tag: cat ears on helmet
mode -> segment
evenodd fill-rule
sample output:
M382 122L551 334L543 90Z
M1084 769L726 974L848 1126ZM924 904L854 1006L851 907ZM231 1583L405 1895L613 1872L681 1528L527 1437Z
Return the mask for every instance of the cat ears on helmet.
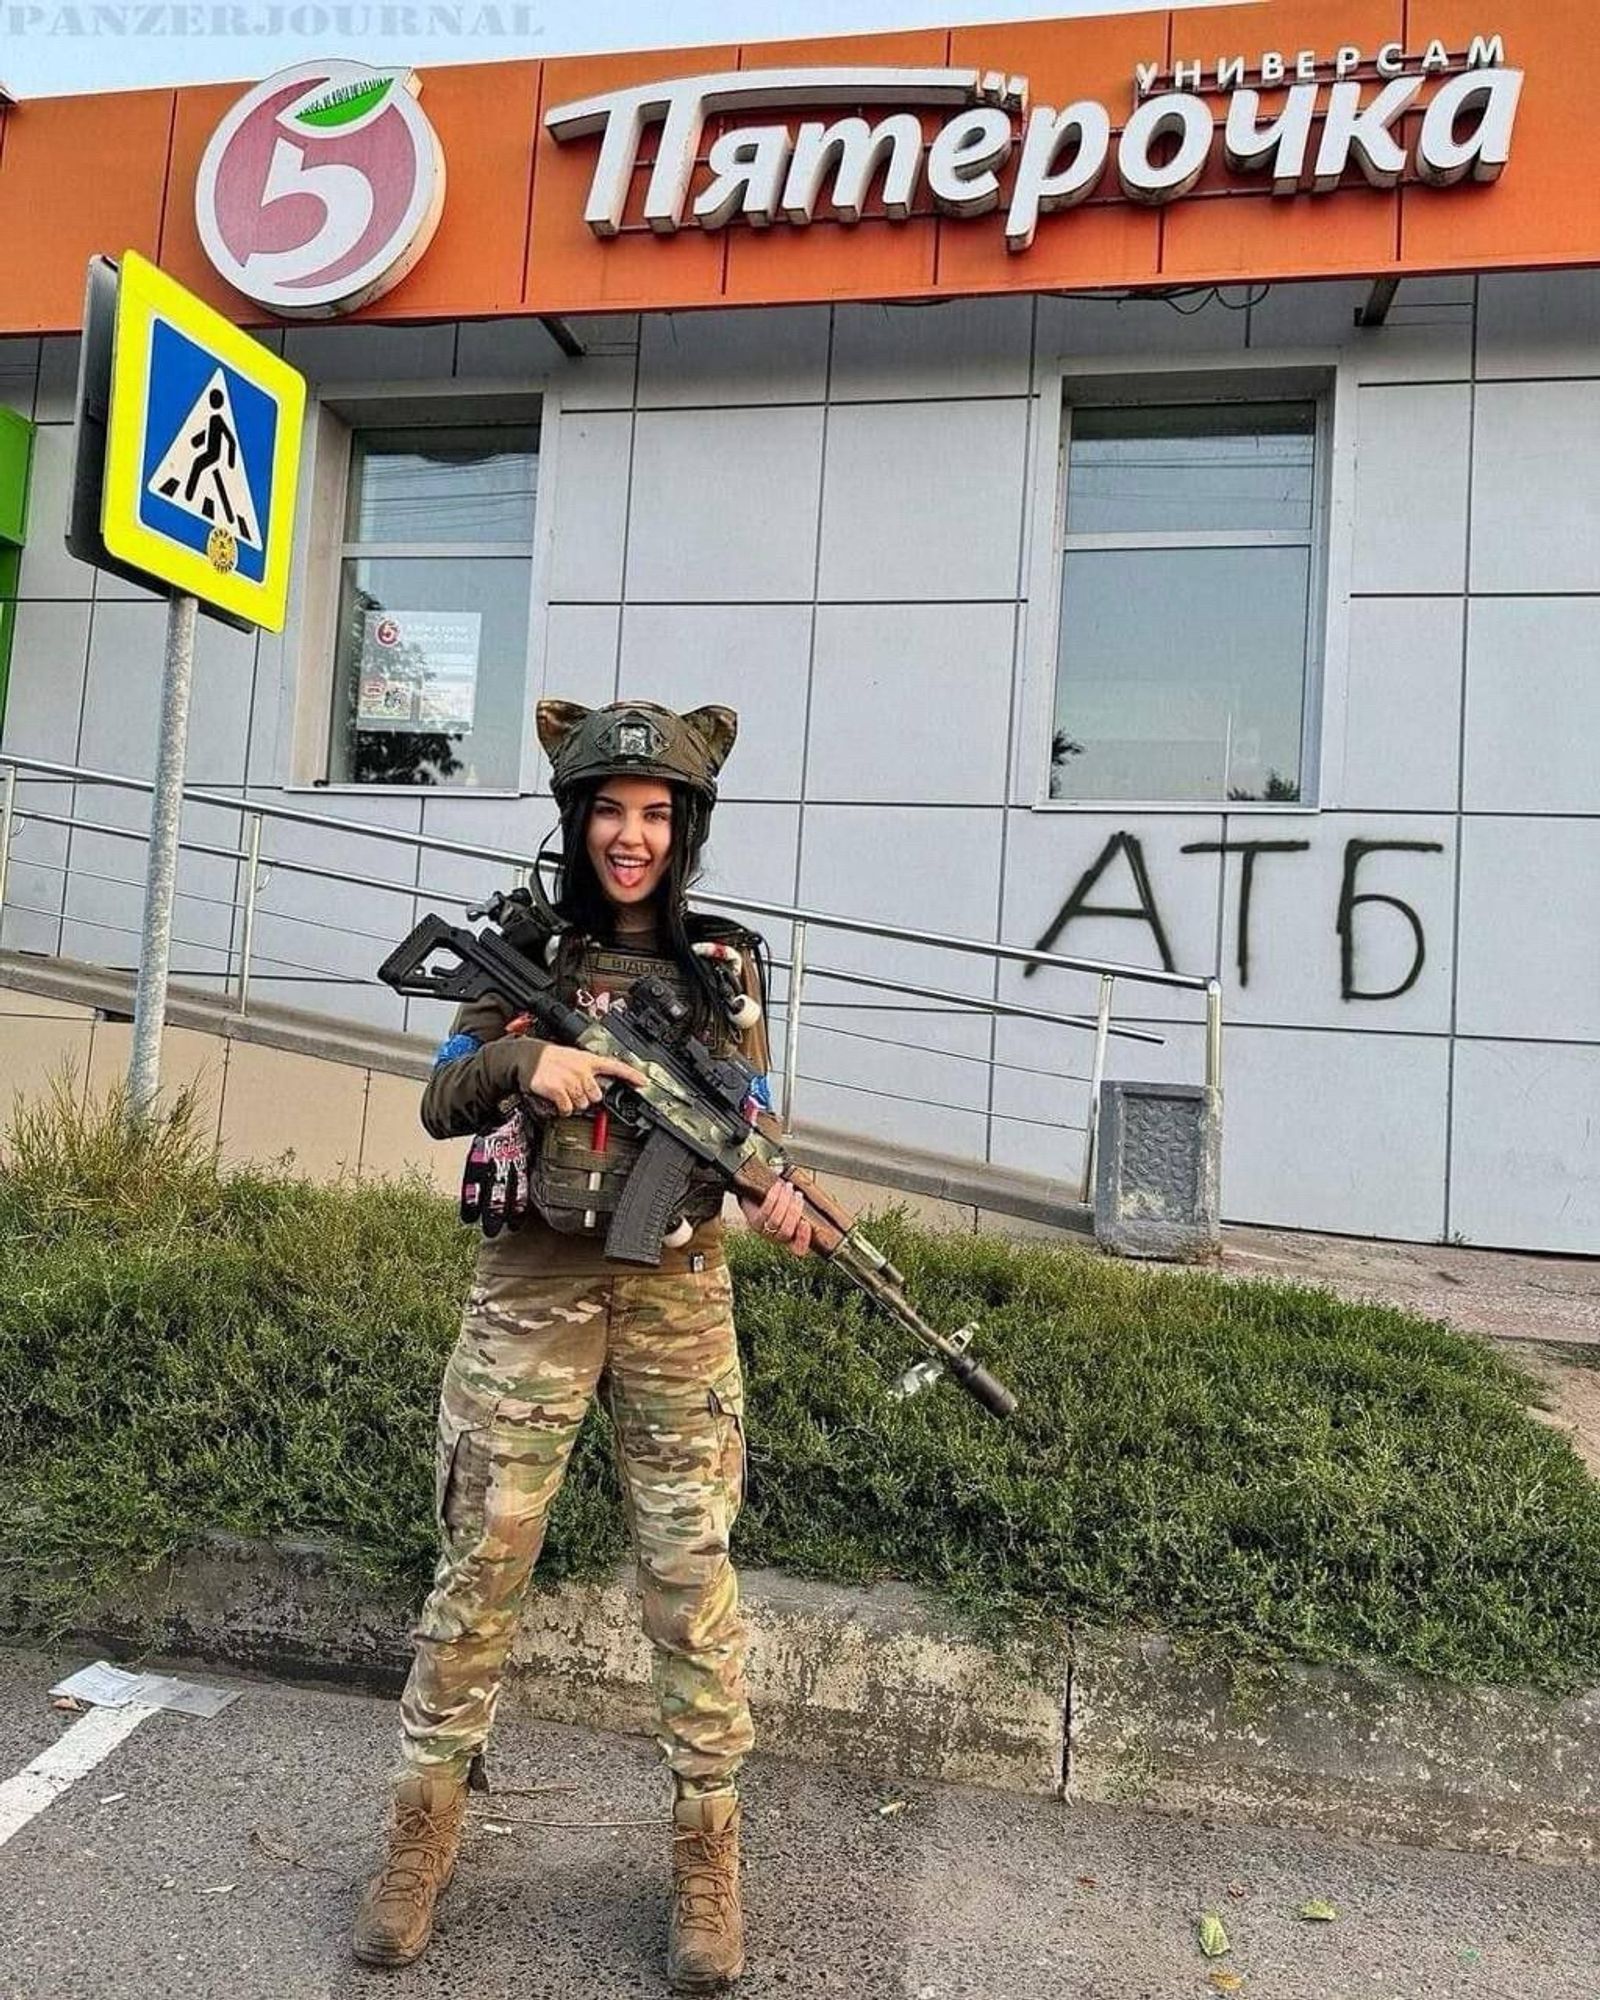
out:
M720 705L706 705L680 716L649 703L617 703L604 710L593 710L573 702L548 698L537 703L536 722L540 743L554 765L564 745L593 716L622 716L633 710L649 720L658 718L668 726L669 736L684 726L700 740L709 775L715 776L732 750L738 731L737 712Z

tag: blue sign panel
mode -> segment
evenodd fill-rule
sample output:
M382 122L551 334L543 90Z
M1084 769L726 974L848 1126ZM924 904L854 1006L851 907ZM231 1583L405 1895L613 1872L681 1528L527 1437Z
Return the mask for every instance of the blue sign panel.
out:
M161 317L152 319L149 387L137 515L143 527L204 556L214 530L223 529L235 539L237 574L255 583L263 582L270 536L274 463L281 410L275 399Z

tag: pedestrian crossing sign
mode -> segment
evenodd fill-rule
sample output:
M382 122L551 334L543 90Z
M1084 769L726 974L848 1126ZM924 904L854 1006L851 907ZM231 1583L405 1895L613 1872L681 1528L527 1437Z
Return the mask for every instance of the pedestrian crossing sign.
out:
M101 533L110 553L173 589L271 631L281 630L285 619L305 382L293 368L138 254L129 251L120 264Z

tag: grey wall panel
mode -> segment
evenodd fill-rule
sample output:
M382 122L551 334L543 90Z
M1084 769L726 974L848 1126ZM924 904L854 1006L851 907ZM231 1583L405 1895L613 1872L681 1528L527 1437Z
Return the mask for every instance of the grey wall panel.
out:
M866 806L809 805L805 814L799 902L822 911L975 940L995 938L1000 878L1002 815L997 809L901 807L885 812ZM819 931L814 936L810 954L815 963L962 993L987 991L993 972L987 961L937 948Z
M796 1096L796 1115L799 1120L868 1135L877 1145L898 1145L974 1160L983 1159L989 1121L983 1113L951 1111L935 1104L829 1082L802 1084Z
M1330 804L1351 810L1454 812L1460 803L1460 742L1464 604L1460 598L1362 598L1351 605L1342 723L1342 755L1332 779Z
M454 1007L448 1003L420 1000L409 1000L405 1003L403 1025L405 1032L426 1037L439 1048L450 1035L455 1013ZM447 1144L460 1149L456 1156L464 1161L466 1150L466 1141L452 1141Z
M990 804L1004 795L1010 689L1014 667L1016 618L1013 604L909 604L822 606L817 613L816 653L807 760L807 787L811 798L839 802Z
M541 685L536 693L580 702L588 706L603 706L614 698L619 668L621 606L551 604L547 613ZM546 790L548 773L542 750L534 761L531 783L536 790Z
M651 313L641 323L638 380L638 408L683 407L720 408L741 404L816 403L823 400L827 386L830 314L825 305L713 312Z
M416 881L417 851L378 839L287 822L266 822L263 841L264 871L258 904L257 949L263 999L269 986L286 1004L303 1005L394 1028L403 1024L403 1004L372 984L377 964L413 921L414 899L401 891ZM422 800L416 796L342 796L323 804L342 818L420 831ZM297 860L394 885L393 889L335 882L300 874L283 864Z
M813 593L818 496L822 461L823 411L812 407L641 412L635 436L626 595L633 602L744 602L809 601Z
M581 359L552 363L563 411L632 407L634 401L641 322L638 314L569 315L566 325L585 350ZM470 352L465 325L457 357L458 374L467 374Z
M1244 858L1230 857L1224 892L1222 972L1228 1021L1367 1032L1449 1033L1452 995L1456 824L1453 818L1418 815L1325 813L1269 819L1229 817L1229 841L1307 841L1307 852L1262 856L1256 866L1250 914L1248 984L1239 972L1239 927ZM1346 887L1353 901L1342 936L1338 921ZM1400 851L1394 843L1414 843L1437 851Z
M8 751L68 764L77 762L89 641L91 607L87 599L75 601L44 600L19 602L16 608L10 678L0 743Z
M867 1006L841 1004L820 991L813 1006L809 993L802 1023L799 1071L803 1079L818 1079L869 1098L875 1094L905 1099L932 1114L946 1114L952 1124L965 1126L969 1115L986 1111L989 1088L987 1065L988 1023L971 1020L934 1020L910 1010L875 1006L872 1001L891 997L866 995L857 990L855 998ZM797 1087L796 1117L810 1118L811 1083L803 1080ZM781 1035L775 1060L781 1064Z
M1083 1126L1093 1067L1093 1022L1087 1029L1061 1023L1001 1017L995 1029L995 1109L999 1112ZM1143 1030L1160 1036L1159 1044L1112 1039L1108 1044L1106 1076L1129 1081L1195 1083L1204 1076L1204 1030L1198 1018L1191 1022L1140 1023ZM1025 1005L1050 1005L1039 980L1029 984Z
M1577 381L1485 383L1478 390L1474 464L1471 586L1475 592L1600 592L1600 379Z
M1223 839L1221 815L1054 811L1044 813L1012 812L1007 820L1003 941L1064 956L1160 970L1163 964L1155 928L1145 915L1136 871L1142 865L1154 913L1178 973L1205 979L1217 971L1221 868L1217 855L1184 855L1183 847ZM1001 995L1036 1006L1093 1013L1098 997L1098 977L1046 970L1026 978L1017 967L1002 974ZM1193 1002L1164 987L1128 982L1116 994L1118 1013L1159 1018L1192 1018ZM1099 915L1107 909L1140 914ZM1070 903L1078 907L1063 925Z
M887 601L1016 599L1027 430L1027 404L1019 399L838 406L829 421L819 594L823 601Z
M1080 1132L1065 1127L995 1116L990 1121L988 1158L995 1166L1054 1177L1075 1191L1080 1187L1083 1162L1083 1138Z
M1600 270L1487 274L1481 279L1477 365L1479 380L1527 377L1593 377L1600 374Z
M93 613L82 741L82 760L91 767L149 779L153 775L167 616L164 601L96 602ZM197 623L186 771L189 784L235 787L244 781L254 673L255 638L203 617Z
M1371 283L1342 281L1275 285L1256 290L1249 314L1249 344L1252 350L1291 353L1298 349L1337 350L1364 383L1466 381L1472 373L1475 286L1472 278L1431 277L1405 281L1380 328L1359 328L1355 320L1371 298Z
M1456 1051L1450 1229L1470 1243L1592 1256L1600 1242L1600 1162L1594 1139L1595 1112L1600 1103L1600 1047L1464 1040Z
M1471 812L1592 814L1600 810L1600 597L1477 599L1470 607L1465 749L1465 806Z
M1042 357L1081 360L1172 358L1181 365L1185 357L1201 354L1212 356L1244 351L1248 315L1241 308L1249 289L1228 292L1228 305L1213 298L1196 310L1194 298L1179 301L1177 307L1162 300L1121 298L1114 295L1040 298L1037 324L1038 352Z
M71 854L72 875L65 907L67 922L61 949L68 955L119 965L133 965L142 916L148 853L149 798L144 794L81 785L77 790ZM237 814L225 809L190 803L184 809L173 919L174 963L196 971L225 975L235 920L237 864L224 856L239 847ZM195 852L200 845L225 851L214 855ZM118 831L93 832L82 821Z
M1458 1028L1467 1036L1600 1042L1600 819L1473 817L1463 822Z
M1358 391L1353 589L1364 594L1460 593L1465 581L1469 448L1473 396L1468 386L1367 387Z
M936 303L844 305L836 310L830 392L833 402L876 402L932 397L1026 394L1030 387L1034 302L1030 296L943 300Z
M361 383L375 384L393 381L442 379L451 376L457 329L452 323L420 327L367 324L287 327L283 337L283 357L315 384Z
M711 837L704 854L701 885L707 893L748 896L758 901L792 905L800 834L800 809L794 805L730 800L719 805L712 824ZM788 945L775 923L765 919L754 920L776 949Z
M1443 1038L1282 1031L1240 1026L1228 1034L1223 1181L1225 1214L1235 1221L1417 1241L1437 1241L1444 1229L1449 1045Z
M79 338L75 335L48 335L41 338L40 367L34 413L35 421L41 424L71 424L74 414L78 362Z
M465 798L440 794L423 800L422 832L430 836L531 857L556 823L556 812L549 797ZM472 902L479 901L492 890L512 888L521 878L520 871L484 859L420 850L416 878L420 886ZM453 921L460 922L462 904L441 901L437 907ZM432 905L424 901L416 905L419 915ZM397 860L403 850L394 849Z
M275 787L289 781L288 752L292 736L294 695L291 656L281 635L263 633L258 637L252 689L246 776L250 786Z
M44 814L58 820L72 818L73 788L70 784L24 780L18 783L5 907L0 917L0 949L55 954L60 950L60 916L66 889L69 833L65 827L44 823Z
M548 591L552 602L614 602L621 596L627 531L629 472L633 419L628 413L587 413L562 416L556 472L554 538Z
M533 382L542 378L561 352L537 317L524 317L463 322L456 331L453 356L455 377L464 382L488 381Z
M802 789L813 612L808 605L694 605L630 605L623 614L621 687L624 695L651 698L685 711L713 702L733 706L740 714L740 734L722 779L723 794L730 798L799 801Z
M85 600L92 595L96 571L67 554L63 542L69 510L74 434L68 425L41 425L35 438L30 494L29 540L22 553L17 593L20 599Z

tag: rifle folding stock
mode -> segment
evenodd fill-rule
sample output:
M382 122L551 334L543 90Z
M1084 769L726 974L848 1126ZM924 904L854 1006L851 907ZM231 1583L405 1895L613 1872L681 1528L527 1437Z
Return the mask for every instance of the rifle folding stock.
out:
M628 1127L649 1132L607 1231L606 1254L622 1262L659 1265L664 1237L680 1213L694 1167L707 1164L737 1193L758 1202L780 1178L796 1187L804 1197L814 1250L860 1288L993 1416L1010 1417L1016 1397L969 1355L970 1329L949 1337L924 1320L906 1297L902 1275L859 1231L854 1216L787 1157L774 1126L749 1124L744 1108L756 1073L737 1058L717 1058L690 1034L682 1007L659 981L641 980L603 1016L593 1019L565 1005L549 968L513 943L493 923L478 932L429 916L421 921L379 967L379 979L402 995L465 1003L495 995L515 1013L529 1015L542 1037L624 1060L646 1074L640 1089L613 1082L604 1093L611 1114ZM496 924L515 914L503 897L489 905Z

